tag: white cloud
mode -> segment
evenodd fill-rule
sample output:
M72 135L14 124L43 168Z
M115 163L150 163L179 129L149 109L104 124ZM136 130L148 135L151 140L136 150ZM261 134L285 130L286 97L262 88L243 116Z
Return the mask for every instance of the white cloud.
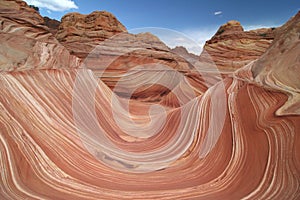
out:
M280 26L282 25L267 24L269 25L247 25L243 26L245 31L253 30L263 28L268 28L275 27L275 28Z
M214 12L214 15L221 15L222 13L222 11L218 11Z
M65 11L71 9L78 9L78 7L75 3L74 1L70 0L24 0L28 3L27 4L36 6L40 8L45 8L51 11Z

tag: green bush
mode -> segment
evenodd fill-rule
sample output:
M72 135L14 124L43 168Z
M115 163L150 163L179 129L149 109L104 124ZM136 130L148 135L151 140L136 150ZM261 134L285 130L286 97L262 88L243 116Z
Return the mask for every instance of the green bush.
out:
M216 34L218 35L222 34L225 30L223 29L219 29Z
M28 6L34 9L38 12L39 12L39 8L33 5L30 5Z
M267 35L266 33L261 33L263 34L259 34L259 36L264 37L268 36Z

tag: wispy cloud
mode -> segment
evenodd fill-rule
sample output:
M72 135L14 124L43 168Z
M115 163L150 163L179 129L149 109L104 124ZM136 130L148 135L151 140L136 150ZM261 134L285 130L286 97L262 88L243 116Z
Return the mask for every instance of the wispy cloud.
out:
M223 14L222 13L222 11L218 11L214 12L214 14L215 16Z
M160 38L160 40L164 42L165 44L171 48L175 48L177 46L182 46L186 48L190 53L194 53L196 55L200 55L201 52L206 41L210 39L216 32L218 27L212 27L210 28L205 28L180 30L180 31L168 29L160 28L145 28L133 30L129 30L129 32L134 33L146 32L150 32Z
M206 41L212 38L222 24L208 27L198 28L179 30L175 30L160 28L142 28L129 30L129 32L133 33L150 32L160 38L165 44L171 48L175 48L177 46L181 46L185 47L188 51L197 55L201 53ZM266 24L254 24L244 25L244 30L252 30L262 28L278 27L279 25L264 23Z
M213 36L217 29L216 28L208 29L201 29L179 30L181 31L162 28L152 27L141 28L129 30L130 33L135 33L149 32L155 35L168 46L171 48L175 48L177 46L181 46L185 47L188 51L197 55L200 55L201 52L206 40L210 39Z
M70 0L50 0L52 1L46 0L25 0L29 5L33 5L38 7L41 8L45 8L51 11L64 11L72 9L78 9L78 7L75 3L74 1Z
M129 30L129 32L137 34L138 33L149 32L155 35L168 46L171 48L175 48L177 46L181 46L185 47L188 51L197 55L201 53L206 41L212 38L222 24L208 27L198 28L179 30L174 30L162 28L157 28L151 27L145 28L141 28ZM268 24L269 25L261 24L255 24L251 25L245 25L244 28L246 30L252 30L260 28L278 27L280 25L276 25Z
M211 28L207 28L191 29L172 32L173 31L163 32L153 32L153 34L157 35L165 44L171 48L175 48L177 46L182 46L186 48L189 52L194 54L196 55L200 55L204 46L206 41L210 39L216 32L218 27L215 27Z
M187 45L186 47L190 52L195 54L198 55L201 53L202 49L204 46L206 41L212 38L212 37L216 32L218 28L219 27L213 27L209 28L201 28L197 29L183 30L182 32L194 41L195 41L194 45ZM195 47L197 46L197 48ZM195 45L196 43L196 46Z
M262 28L266 28L277 27L282 26L278 24L264 24L266 25L262 24L253 24L251 25L247 25L243 26L245 31L253 30Z

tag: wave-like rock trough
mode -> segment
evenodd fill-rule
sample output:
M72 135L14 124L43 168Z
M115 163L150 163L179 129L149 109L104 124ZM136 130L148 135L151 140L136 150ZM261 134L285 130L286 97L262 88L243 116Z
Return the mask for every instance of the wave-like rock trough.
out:
M207 84L201 79L196 79L196 70L183 73L172 68L171 72L177 74L181 79L174 83L174 76L167 71L150 73L146 70L117 74L134 89L134 80L163 79L171 85L166 95L160 95L161 90L155 86L151 90L156 101L146 101L118 95L112 87L104 82L89 69L83 67L84 61L72 56L56 39L49 36L47 30L43 25L30 23L30 28L14 20L8 21L6 16L17 8L22 8L19 13L36 12L21 1L2 1L0 5L5 8L1 15L1 19L4 23L1 33L7 36L13 32L24 30L39 31L36 27L42 27L40 38L45 34L55 46L54 51L45 39L44 51L49 53L46 64L36 60L19 67L12 62L1 65L0 86L0 199L170 199L300 199L300 120L298 109L297 97L299 90L296 78L276 85L276 80L287 80L278 78L279 65L263 65L273 58L268 55L276 51L282 38L290 39L284 50L285 56L298 56L292 49L298 49L299 13L278 31L273 44L260 60L253 61L246 66L222 78L217 76L215 71L200 68L197 72L208 77ZM22 55L28 60L33 59L39 51L39 45ZM293 66L294 74L299 72L298 59L291 59L285 64ZM67 59L57 58L56 50L65 53ZM275 112L285 106L290 104L288 112ZM150 91L143 89L134 94L138 96ZM6 44L6 40L2 36L0 44ZM49 63L55 63L57 67L51 68ZM137 88L143 85L137 82ZM18 60L16 55L12 60ZM24 35L27 39L32 36ZM284 33L281 38L281 29ZM32 38L34 44L37 40Z
M96 145L94 149L89 138L93 138L90 131L95 130L91 121L80 121L84 125L88 125L83 133L78 134L78 125L74 124L72 105L73 89L76 71L56 70L44 70L36 72L30 71L24 73L18 72L1 75L1 180L1 194L4 199L37 198L63 199L68 198L104 199L119 198L150 199L157 198L178 198L187 199L195 197L205 199L228 198L238 199L244 197L254 198L265 197L286 197L287 199L299 197L299 122L299 117L289 117L279 118L274 116L274 112L286 99L285 95L269 91L236 79L225 81L227 103L225 112L224 125L216 144L213 144L215 132L209 132L209 127L219 123L218 116L210 117L211 96L222 92L222 86L218 85L206 95L195 99L185 106L167 112L167 122L158 134L142 141L136 141L134 136L126 136L113 120L109 99L111 92L105 85L96 92L96 111L107 138L117 146L111 147L104 143L103 150ZM174 127L182 120L183 125L182 130ZM148 173L133 173L140 168ZM177 144L173 137L180 137L181 143ZM207 155L201 156L205 150L212 148ZM84 82L92 78L87 72ZM173 135L176 130L180 130L179 136ZM186 116L179 114L188 109ZM128 152L125 156L117 157L124 152ZM214 115L221 115L216 109ZM138 105L140 111L144 105ZM106 155L105 151L113 153ZM141 119L145 116L140 114Z

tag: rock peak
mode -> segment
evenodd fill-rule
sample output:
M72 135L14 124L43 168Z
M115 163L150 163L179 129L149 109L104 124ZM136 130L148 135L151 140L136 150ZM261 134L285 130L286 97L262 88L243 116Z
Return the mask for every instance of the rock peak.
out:
M235 70L260 57L267 49L273 41L275 32L275 28L264 28L255 30L247 31L245 32L239 21L231 20L221 26L216 33L211 39L207 41L204 47L206 51L211 57L219 69ZM205 57L204 53L201 57Z
M228 21L225 25L224 23L218 30L216 34L217 35L226 34L236 32L243 32L244 30L240 23L241 22L239 22L235 20L230 20L232 21Z
M60 42L66 40L75 40L79 36L83 38L92 38L98 41L102 41L118 33L127 32L125 26L120 22L118 20L114 15L106 11L95 11L87 15L74 12L66 14L62 17L60 26L58 31L56 37Z
M241 26L240 22L236 20L231 20L226 23L227 25L236 26Z

